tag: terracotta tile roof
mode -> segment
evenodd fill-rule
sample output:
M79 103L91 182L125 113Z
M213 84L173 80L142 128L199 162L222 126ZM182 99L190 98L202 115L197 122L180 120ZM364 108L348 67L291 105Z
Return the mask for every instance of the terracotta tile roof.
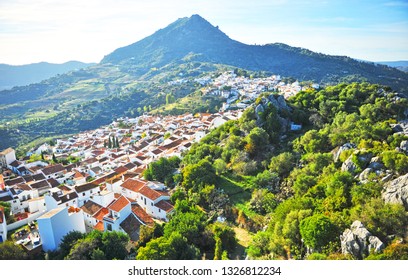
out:
M102 206L90 200L88 200L81 208L84 212L92 216L94 216L97 212L103 208Z
M104 231L104 223L100 221L93 227L95 230L101 231Z
M5 181L5 184L8 186L12 186L16 184L23 183L25 182L23 178L21 177L17 177L17 178Z
M132 203L132 211L145 225L152 226L154 225L154 221L143 209L143 208L136 203Z
M141 225L142 225L136 217L132 214L130 214L120 225L123 230L127 233L132 241L138 241L139 239L140 224Z
M158 148L158 149L153 150L152 153L156 155L158 155L162 153L164 151L162 150Z
M118 174L122 174L128 171L128 169L126 167L122 166L119 167L113 170Z
M73 192L69 192L71 193L68 193L62 196L60 196L61 203L65 203L67 202L75 199L79 197L78 196L77 193Z
M141 188L145 186L147 182L143 180L137 179L127 179L122 185L123 188L128 189L134 192L139 192Z
M163 200L159 201L159 202L155 204L155 206L162 210L163 210L167 213L171 212L174 208L174 206L166 200Z
M77 179L85 178L86 176L82 173L78 171L75 171L75 173L74 178Z
M28 185L23 183L21 184L19 184L13 187L24 191L29 191L33 189Z
M155 190L152 189L147 186L143 186L139 191L139 193L143 195L153 201L162 196L169 196L169 194L168 193Z
M18 161L16 160L14 161L9 164L9 165L16 168L20 165L22 164Z
M123 175L125 181L130 178L134 178L138 176L139 175L141 174L139 173L129 171L124 174Z
M59 190L60 189L64 192L70 192L71 190L71 189L64 185L58 186Z
M33 175L32 174L32 178L36 181L45 179L45 176L41 173Z
M48 166L42 169L43 174L47 176L48 175L54 174L66 170L61 164L55 164L57 165Z
M119 198L108 206L109 209L115 211L115 212L119 212L128 205L130 204L129 200L125 197L124 196L120 196Z
M5 196L1 196L0 198L0 201L6 202L9 201L14 200L12 199L14 198L9 195Z
M159 148L167 150L178 146L184 141L182 139L178 139L178 140L172 142L168 144L161 147Z
M42 180L44 181L41 181L34 183L30 185L33 188L38 189L43 188L50 187L49 182L48 184L47 180Z
M0 208L0 224L2 224L4 220L3 219L3 210L4 209Z
M56 179L52 178L48 179L47 181L51 186L52 187L58 187L60 184Z
M97 212L93 215L93 219L94 218L99 221L102 221L105 216L109 214L109 210L106 208L104 207L102 208Z
M79 193L91 190L91 189L98 188L98 185L97 185L92 182L91 183L87 183L79 186L75 186L75 189L77 193Z
M147 168L146 166L139 166L138 168L133 171L138 174L142 174Z
M130 162L125 165L123 166L129 170L133 169L137 167L137 165L131 162Z

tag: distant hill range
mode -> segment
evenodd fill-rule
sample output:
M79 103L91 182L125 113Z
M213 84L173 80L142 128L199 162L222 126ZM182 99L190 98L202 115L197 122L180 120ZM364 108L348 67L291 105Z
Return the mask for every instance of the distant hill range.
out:
M268 75L272 74L329 84L341 82L366 81L386 85L397 91L408 92L408 74L395 68L374 63L360 61L344 56L331 56L279 43L264 45L247 45L231 39L219 29L198 15L179 19L168 26L133 44L120 48L105 56L100 63L87 67L83 64L74 64L70 70L78 68L82 69L55 76L56 72L51 73L54 77L26 86L15 87L9 90L0 91L0 149L25 144L37 138L76 133L110 123L113 118L124 116L136 116L149 108L156 108L166 102L166 94L171 93L177 100L199 89L200 85L192 83L171 85L166 82L217 72L239 68L254 71L261 71ZM0 68L0 85L9 86L17 84L10 75L7 79ZM33 78L43 71L38 70L28 70L23 76ZM70 71L64 68L60 71ZM44 76L35 79L42 80Z
M294 47L279 43L263 45L247 45L231 39L217 27L212 26L209 22L198 15L194 15L188 18L182 18L142 40L128 46L118 49L103 58L102 63L109 63L123 65L139 74L152 67L161 67L170 63L181 63L185 61L193 61L208 62L229 65L251 70L261 70L292 77L303 80L313 80L320 83L336 83L342 81L356 81L361 80L388 85L397 90L408 89L408 75L393 68L377 64L358 61L345 56L334 56L316 53L306 49Z
M44 62L16 66L12 65L4 64L0 64L0 90L9 89L15 86L23 86L35 83L41 82L41 81L52 77L58 74L66 73L70 71L77 70L93 65L76 61L71 61L61 64L56 64Z
M384 62L376 62L379 64L385 65L396 68L402 71L407 72L408 72L408 61L386 61Z

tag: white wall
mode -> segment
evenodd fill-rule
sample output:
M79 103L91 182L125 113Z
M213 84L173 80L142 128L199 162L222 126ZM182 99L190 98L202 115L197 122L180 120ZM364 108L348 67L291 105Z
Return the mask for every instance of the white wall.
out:
M115 199L114 194L111 190L110 192L105 192L100 194L98 193L92 196L91 196L90 200L104 207L106 207Z
M29 211L30 213L41 212L45 212L46 210L45 202L45 198L43 196L41 199L37 199L29 200L28 203Z
M90 190L84 192L78 193L78 207L82 207L83 206L85 202L89 200L91 196L97 194L99 187L97 187Z
M7 229L8 231L12 231L13 230L21 227L28 224L28 223L33 221L37 219L37 218L43 214L42 212L38 212L36 213L30 214L27 219L24 219L11 224L7 225Z
M83 215L82 210L76 213L68 213L68 208L62 208L52 216L43 218L41 217L37 219L42 243L44 251L53 251L57 249L62 239L65 235L71 231L78 231L84 233L86 232L85 228L85 224Z

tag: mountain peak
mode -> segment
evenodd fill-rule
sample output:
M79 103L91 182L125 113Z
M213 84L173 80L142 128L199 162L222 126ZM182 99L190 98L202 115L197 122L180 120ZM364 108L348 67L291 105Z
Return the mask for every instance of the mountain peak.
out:
M186 17L180 18L166 27L157 31L153 34L140 41L125 47L118 49L103 58L102 63L128 63L130 58L134 62L141 62L146 59L139 54L148 52L149 53L157 52L155 56L160 61L159 65L170 62L170 56L177 59L181 59L190 52L201 53L205 51L207 46L216 44L224 46L232 41L229 37L198 14L195 14L190 17ZM157 65L153 59L151 66Z

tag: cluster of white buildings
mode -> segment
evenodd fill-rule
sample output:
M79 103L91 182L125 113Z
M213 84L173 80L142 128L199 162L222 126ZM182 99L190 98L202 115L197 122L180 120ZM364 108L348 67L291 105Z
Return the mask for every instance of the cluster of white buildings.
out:
M241 109L248 107L261 93L268 91L278 92L283 95L286 99L298 93L302 88L298 81L288 84L282 81L280 75L274 75L264 78L251 78L242 76L238 76L232 71L227 71L209 82L208 79L202 78L203 80L202 85L207 86L202 90L204 94L210 94L223 97L227 100L223 105L223 111L224 111L232 107L242 108ZM312 86L318 88L317 83Z
M138 240L140 225L152 225L155 219L166 221L173 209L168 188L163 183L144 180L142 174L148 164L162 157L181 156L183 152L189 149L193 142L198 141L212 128L239 117L242 111L230 111L225 113L193 115L169 116L165 117L144 115L133 119L123 118L107 126L95 130L82 133L69 138L57 140L55 145L44 144L30 152L26 158L20 160L16 159L14 150L10 148L0 153L0 161L3 171L0 177L0 201L11 203L11 214L22 220L17 223L32 221L34 216L37 221L44 251L57 249L62 237L73 229L82 232L93 230L107 231L116 230L126 232L132 240ZM0 237L4 241L7 237L7 229L11 229L13 225L6 225L0 208ZM55 158L61 162L69 158L76 158L78 162L67 164L48 164L45 160ZM45 153L44 160L30 162L30 155ZM108 148L109 141L113 136L118 139L119 148Z

